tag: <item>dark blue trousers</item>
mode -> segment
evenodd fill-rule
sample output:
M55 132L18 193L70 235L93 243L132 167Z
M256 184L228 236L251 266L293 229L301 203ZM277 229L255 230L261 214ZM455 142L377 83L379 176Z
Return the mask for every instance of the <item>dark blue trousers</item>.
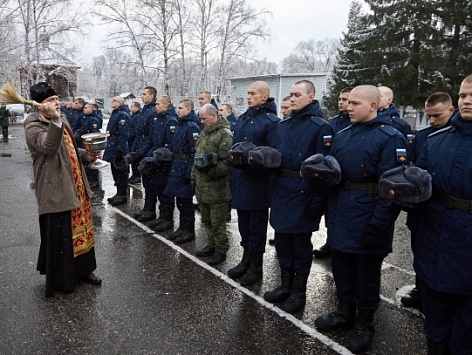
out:
M241 237L241 246L250 252L255 252L264 253L266 244L268 223L269 213L268 209L258 210L245 210L237 209L238 221L238 226Z
M422 309L425 319L424 329L427 337L434 342L448 341L451 352L455 355L461 355L472 354L472 296L439 292L432 289L418 277L418 286L420 293Z
M354 254L341 252L332 250L332 269L336 287L337 296L339 300L353 302L357 305L358 309L367 310L377 310L379 306L380 302L381 266L385 255L369 254Z
M156 184L152 182L152 177L147 174L142 174L142 183L145 190L145 203L155 206L159 199L159 212L173 212L175 205L175 198L164 195L164 190L166 186L161 184Z
M113 179L115 183L114 185L118 187L127 187L128 185L128 180L129 170L125 171L120 171L116 170L112 163L111 165L111 168Z
M313 254L313 246L311 242L311 237L312 233L299 233L295 234L285 233L280 233L276 231L275 234L275 245L279 262L280 268L283 271L287 271L294 272L297 276L304 277L308 277L311 269Z
M177 207L180 213L180 222L185 222L194 221L195 219L195 208L193 204L193 199L192 197L188 198L184 198L176 197Z

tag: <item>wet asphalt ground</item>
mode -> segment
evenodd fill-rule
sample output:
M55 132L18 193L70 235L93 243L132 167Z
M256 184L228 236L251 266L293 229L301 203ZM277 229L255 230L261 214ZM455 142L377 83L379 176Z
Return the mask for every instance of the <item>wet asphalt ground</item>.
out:
M226 276L226 271L239 262L242 252L239 243L235 210L228 226L231 246L226 262L214 268L206 264L207 259L195 258L195 251L205 245L205 233L201 228L197 211L196 240L180 247L165 238L167 234L158 235L130 215L142 208L144 191L141 185L129 187L129 203L116 208L107 204L106 199L115 193L109 167L101 170L101 187L92 200L96 233L97 275L103 279L103 285L99 287L81 283L73 294L59 294L47 300L44 296L45 278L35 270L39 246L39 231L37 209L32 182L32 165L21 125L11 125L9 143L0 143L0 354L350 354L346 347L349 330L332 333L320 333L313 326L314 318L336 308L335 288L328 260L314 260L308 284L307 303L304 311L292 316L263 300L262 295L279 284L279 270L274 247L267 245L264 261L264 276L261 283L245 288ZM397 223L394 251L384 262L381 293L382 303L375 317L376 333L370 354L426 354L425 339L422 332L423 318L417 311L403 308L398 301L414 284L409 234L404 224L406 216L402 213ZM315 248L324 244L326 232L322 221L322 229L312 235ZM178 211L173 218L178 226ZM269 238L274 235L270 229Z

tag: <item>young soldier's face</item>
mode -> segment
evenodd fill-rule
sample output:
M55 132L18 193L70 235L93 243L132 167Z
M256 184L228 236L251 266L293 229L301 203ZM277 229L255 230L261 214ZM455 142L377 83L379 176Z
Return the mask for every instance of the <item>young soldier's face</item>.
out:
M145 105L150 103L153 99L154 98L152 94L150 93L148 89L144 89L141 96L142 100Z
M186 106L182 103L179 103L178 107L177 108L177 113L179 118L183 118L187 116L190 113L191 109L191 108Z
M348 101L349 99L349 92L344 92L346 93L340 93L339 97L338 98L338 108L340 112L346 112L349 105Z
M460 113L462 118L463 119L467 121L472 121L472 83L469 83L463 82L460 87L458 104Z
M354 89L349 96L349 105L347 111L348 111L351 123L365 122L371 120L372 112L377 110L377 105L375 101L373 103L369 98L369 97L364 90L360 89Z
M248 90L247 97L248 106L252 108L253 108L257 107L266 102L268 98L268 94L264 92L260 86L259 85L251 84Z
M433 128L438 129L444 126L449 120L454 111L454 106L449 106L444 103L439 103L433 106L425 106L425 112L430 124Z
M89 115L94 111L92 106L88 105L87 104L84 108L84 114Z
M166 112L170 105L165 102L164 102L162 98L158 98L156 102L155 109L156 107L156 112L160 114Z
M290 94L291 109L297 111L298 111L305 107L313 101L315 94L313 93L308 93L306 87L307 86L303 83L294 85L293 84Z
M206 93L202 93L201 95L200 93L198 98L200 107L201 107L206 104L211 102L211 98Z
M290 101L283 101L281 105L281 111L284 118L286 118L290 117L291 109L291 105Z

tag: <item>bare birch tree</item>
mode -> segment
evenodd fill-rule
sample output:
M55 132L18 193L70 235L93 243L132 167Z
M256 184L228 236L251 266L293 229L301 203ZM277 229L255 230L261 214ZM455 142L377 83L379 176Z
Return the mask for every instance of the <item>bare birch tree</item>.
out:
M218 78L216 90L217 102L222 94L225 90L225 78L227 74L228 64L236 58L245 58L247 53L251 50L251 40L257 38L266 40L269 36L264 16L271 13L266 9L257 10L247 5L247 0L229 0L229 2L219 7L218 12L222 16L218 31L218 42L219 58L217 66L218 70Z

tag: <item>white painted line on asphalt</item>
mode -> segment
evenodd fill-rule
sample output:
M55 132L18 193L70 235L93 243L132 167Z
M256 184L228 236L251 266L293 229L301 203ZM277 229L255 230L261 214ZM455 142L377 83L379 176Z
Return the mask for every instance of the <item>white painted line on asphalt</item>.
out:
M292 315L275 306L271 303L266 302L263 298L257 295L248 289L242 286L230 278L225 274L214 268L167 239L156 233L145 225L139 222L124 212L115 207L112 207L116 212L148 233L152 234L154 237L188 258L203 268L207 270L244 294L253 299L266 308L272 311L281 317L286 319L303 331L312 337L318 340L325 345L339 354L346 355L352 354L350 351L338 343L304 323Z
M387 268L392 268L400 271L406 274L414 276L416 275L414 271L411 271L409 270L398 266L384 261L382 265L382 270L389 269Z

